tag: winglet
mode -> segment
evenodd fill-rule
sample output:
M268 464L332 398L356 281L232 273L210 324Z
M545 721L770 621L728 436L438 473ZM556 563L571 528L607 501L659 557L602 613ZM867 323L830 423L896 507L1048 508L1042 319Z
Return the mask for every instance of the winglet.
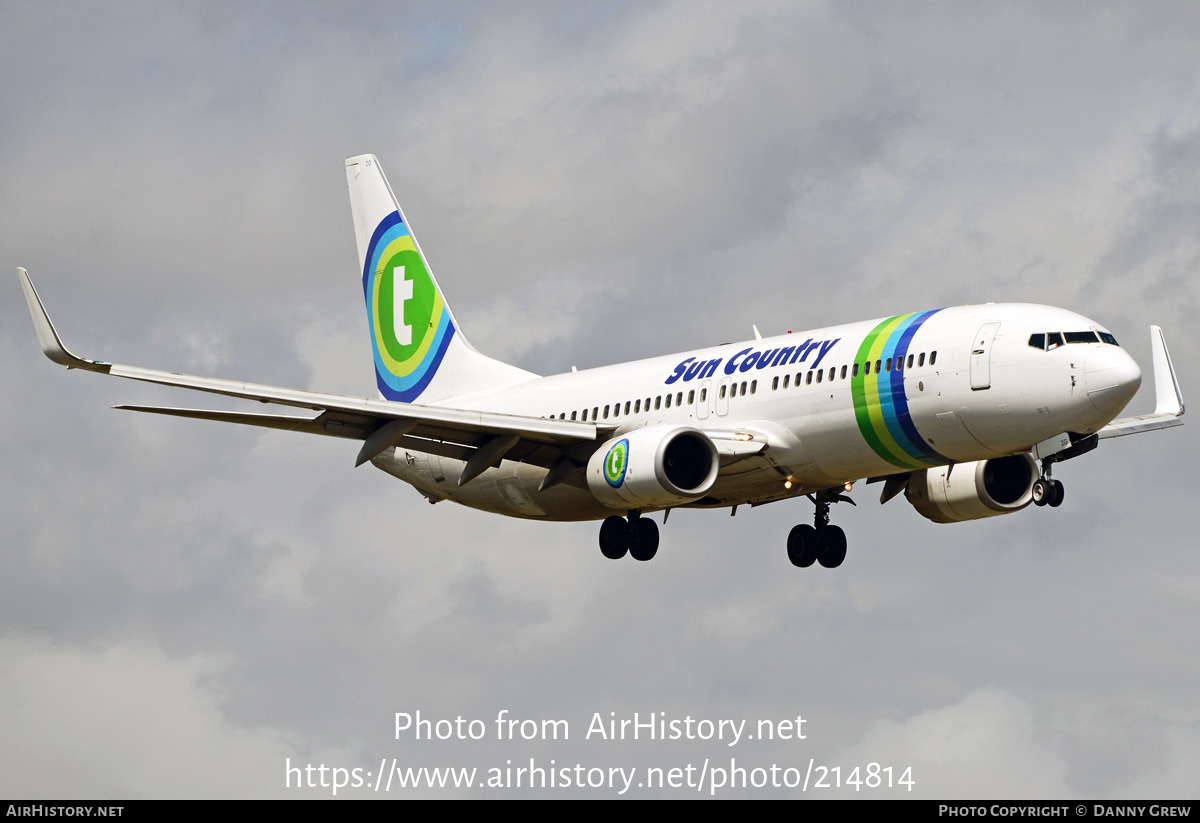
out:
M43 304L25 268L17 267L18 274L42 350L49 359L68 368L77 368L95 371L108 371L110 364L99 361L92 361L77 357L66 349L53 325Z
M1179 385L1165 342L1161 327L1151 325L1151 340L1156 402L1155 411L1151 414L1115 420L1095 433L1102 439L1116 437L1182 425L1185 410Z
M1185 410L1179 385L1165 342L1161 327L1151 325L1152 356L1156 394L1156 414L1171 414L1178 416L1184 414Z

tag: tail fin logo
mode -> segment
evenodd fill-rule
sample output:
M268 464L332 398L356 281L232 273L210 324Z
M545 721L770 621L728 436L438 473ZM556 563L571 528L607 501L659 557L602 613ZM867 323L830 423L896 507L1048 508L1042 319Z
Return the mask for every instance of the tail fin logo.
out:
M455 330L443 300L399 212L393 212L380 222L371 239L364 263L363 281L379 388L386 399L412 403L422 393L432 379L448 348Z

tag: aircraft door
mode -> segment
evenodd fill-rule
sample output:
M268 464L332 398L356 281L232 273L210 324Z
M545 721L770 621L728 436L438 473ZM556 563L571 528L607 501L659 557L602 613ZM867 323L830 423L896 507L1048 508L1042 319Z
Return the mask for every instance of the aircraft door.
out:
M1000 322L989 322L981 326L974 339L972 347L970 367L971 386L972 390L982 390L990 388L990 357L993 341L1000 325Z
M717 416L724 416L728 414L729 408L729 398L728 393L731 380L727 378L723 378L719 382L716 388L715 411Z
M708 418L710 411L710 406L712 401L710 397L711 387L711 380L704 380L700 384L697 390L697 396L695 410L695 415L698 420L703 420Z

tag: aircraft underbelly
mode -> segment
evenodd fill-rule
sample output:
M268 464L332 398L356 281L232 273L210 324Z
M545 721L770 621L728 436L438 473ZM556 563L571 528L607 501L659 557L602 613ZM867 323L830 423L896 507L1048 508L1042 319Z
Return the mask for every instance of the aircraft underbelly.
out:
M537 466L504 460L499 467L490 469L461 487L457 483L466 462L452 458L395 448L371 460L378 468L410 484L432 501L448 500L473 508L513 517L568 521L599 519L618 512L601 504L588 490L563 482L543 491L537 490L547 471Z

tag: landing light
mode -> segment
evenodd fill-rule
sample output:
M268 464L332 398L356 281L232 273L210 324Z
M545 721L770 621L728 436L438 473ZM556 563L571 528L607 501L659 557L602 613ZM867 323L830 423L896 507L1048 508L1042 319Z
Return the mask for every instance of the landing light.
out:
M847 493L848 492L852 491L853 486L853 482L846 482L844 485L844 489Z
M753 435L745 432L739 432L734 435L733 439L737 441L753 441Z
M785 489L789 490L791 489L793 485L792 481L790 479L786 480L785 479L784 485Z

